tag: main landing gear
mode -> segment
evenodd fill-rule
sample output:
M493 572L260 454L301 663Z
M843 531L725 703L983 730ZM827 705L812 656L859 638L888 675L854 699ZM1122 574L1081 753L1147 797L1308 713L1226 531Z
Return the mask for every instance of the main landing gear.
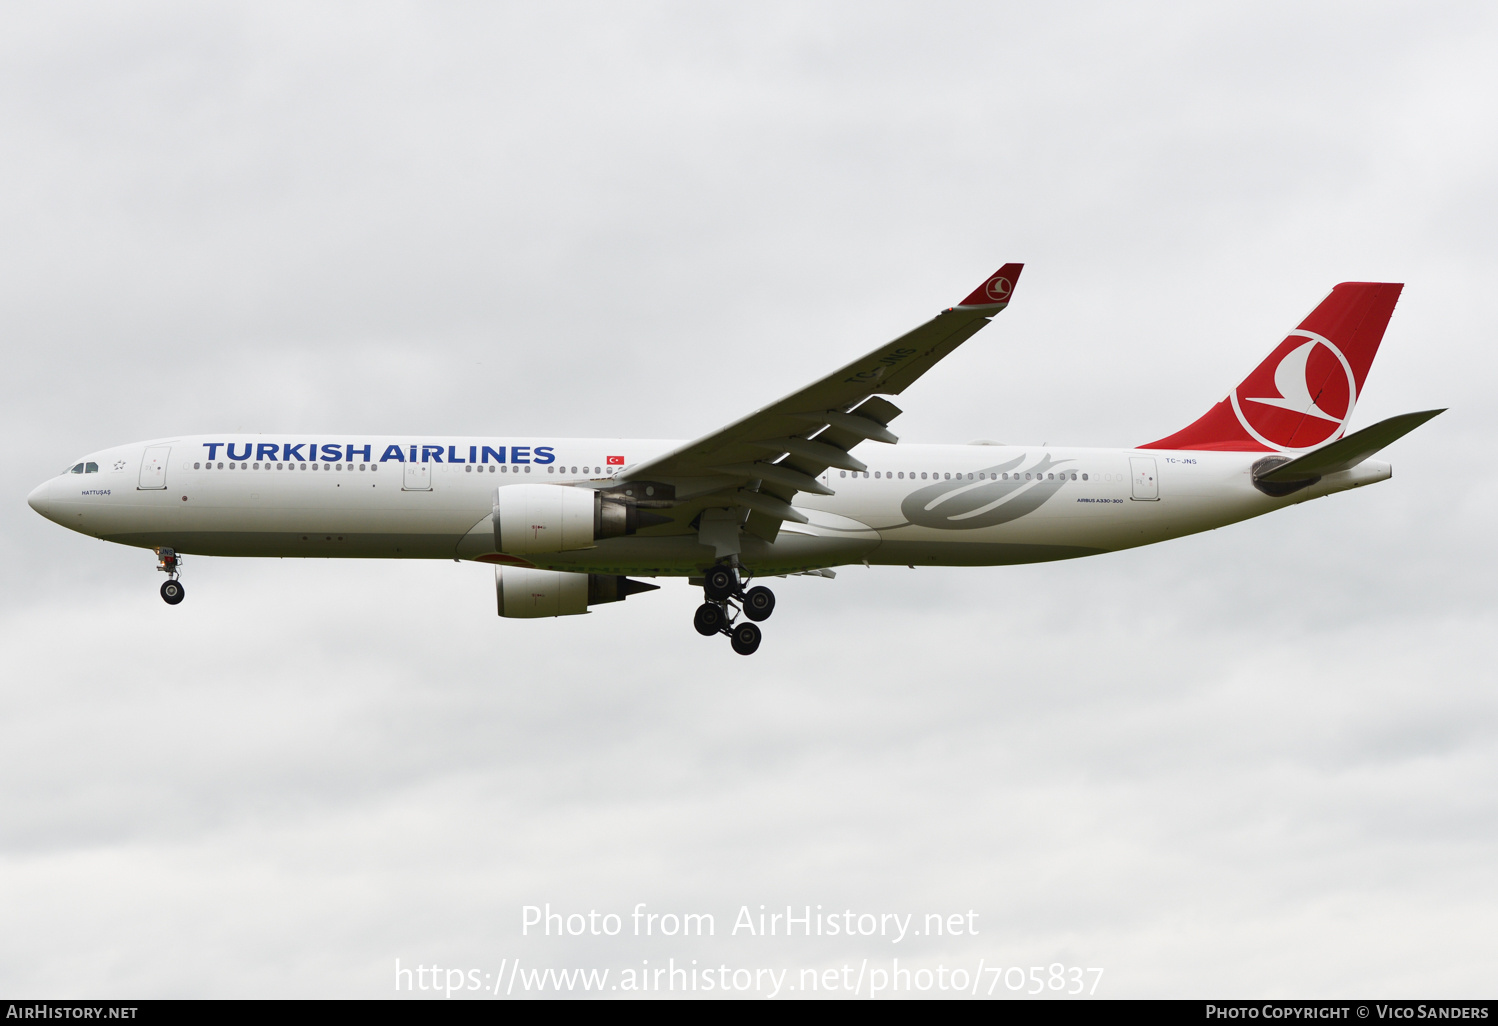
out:
M762 634L756 623L768 619L775 607L775 597L770 589L759 585L744 591L734 566L720 564L709 569L702 580L706 601L696 610L693 627L703 636L722 634L729 636L732 649L740 655L752 655L761 644ZM738 621L739 612L746 621Z
M168 573L168 578L160 588L161 597L169 605L179 604L185 596L185 591L179 579L181 559L173 549L164 547L155 549L158 559L158 571Z

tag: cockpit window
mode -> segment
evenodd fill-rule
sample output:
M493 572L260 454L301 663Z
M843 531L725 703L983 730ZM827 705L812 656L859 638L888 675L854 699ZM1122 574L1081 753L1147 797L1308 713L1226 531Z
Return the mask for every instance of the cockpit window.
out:
M81 462L67 469L66 473L81 474L84 472L85 464Z
M97 463L93 462L88 462L85 467L85 473L95 473L99 472L99 467Z

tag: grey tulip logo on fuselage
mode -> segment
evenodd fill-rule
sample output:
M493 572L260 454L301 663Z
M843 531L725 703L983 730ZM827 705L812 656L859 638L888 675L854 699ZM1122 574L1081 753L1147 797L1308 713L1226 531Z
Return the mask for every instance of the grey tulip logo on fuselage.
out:
M1072 460L1053 461L1048 453L1026 472L1015 472L1025 461L1025 455L983 470L986 480L944 480L910 493L901 503L901 511L911 524L938 529L961 530L991 527L1020 518L1036 510L1060 490L1068 476L1053 469Z

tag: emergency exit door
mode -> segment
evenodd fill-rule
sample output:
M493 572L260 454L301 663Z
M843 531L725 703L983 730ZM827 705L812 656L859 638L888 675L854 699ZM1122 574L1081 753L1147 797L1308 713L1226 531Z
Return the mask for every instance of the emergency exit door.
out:
M403 489L408 491L419 490L431 490L431 463L417 463L413 461L404 464Z
M160 446L146 448L138 480L138 490L154 490L166 488L166 473L171 446Z
M1132 499L1144 501L1155 501L1159 499L1159 489L1155 459L1146 457L1130 457L1132 473Z

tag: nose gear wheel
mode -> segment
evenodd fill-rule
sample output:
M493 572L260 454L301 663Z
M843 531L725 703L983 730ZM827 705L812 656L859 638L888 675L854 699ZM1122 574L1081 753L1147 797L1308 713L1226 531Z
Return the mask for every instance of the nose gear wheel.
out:
M158 571L166 573L169 579L160 587L161 598L169 605L179 604L185 596L185 590L179 580L181 562L181 558L172 548L160 547L154 550L158 558Z

